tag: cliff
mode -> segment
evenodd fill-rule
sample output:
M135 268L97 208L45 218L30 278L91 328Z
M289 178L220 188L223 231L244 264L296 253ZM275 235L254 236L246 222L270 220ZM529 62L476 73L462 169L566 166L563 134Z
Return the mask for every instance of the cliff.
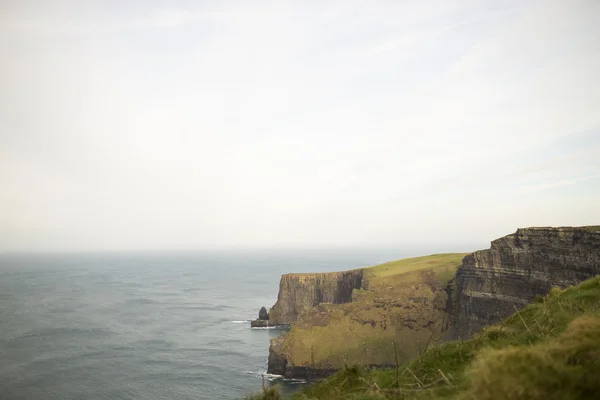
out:
M351 301L353 290L361 288L363 277L363 269L342 272L293 274L286 274L281 277L277 302L271 309L269 313L269 325L288 325L294 323L301 312L307 311L321 303L343 304Z
M417 355L432 340L466 339L487 326L507 317L556 287L563 288L574 285L600 274L600 226L587 227L525 228L491 242L491 248L468 254L440 254L397 261L359 270L327 274L291 274L282 276L278 301L271 310L270 318L280 324L293 324L289 334L271 341L268 372L292 378L318 377L352 364L385 366L395 363L395 352L401 362Z
M372 370L348 366L331 377L304 388L293 398L318 400L363 399L429 400L433 399L522 400L579 400L600 398L600 306L600 275L564 290L554 289L546 296L507 318L500 324L488 326L472 339L431 346L418 357L396 367ZM257 400L279 398L271 391L265 391L251 398Z
M448 309L452 317L452 325L448 333L448 338L467 338L478 332L482 327L496 322L512 314L534 300L536 296L547 294L552 287L568 287L600 274L600 226L570 227L551 228L547 227L518 229L515 233L492 241L490 249L477 251L465 257L455 276L454 299L448 303Z
M430 256L401 260L359 270L332 274L286 275L282 277L278 302L271 310L270 319L283 309L285 318L278 316L279 321L293 323L289 333L271 341L269 352L268 372L292 378L315 378L325 376L347 365L357 364L368 365L393 365L395 356L392 342L397 342L396 351L401 361L417 354L432 336L440 333L443 326L447 297L446 289L448 280L454 275L464 254L439 254Z

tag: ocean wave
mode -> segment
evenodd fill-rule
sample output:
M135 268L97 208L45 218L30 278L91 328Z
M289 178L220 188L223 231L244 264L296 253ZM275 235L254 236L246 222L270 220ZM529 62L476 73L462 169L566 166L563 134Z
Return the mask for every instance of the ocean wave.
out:
M134 304L142 304L140 305L149 304L158 304L159 302L153 299L145 297L140 297L136 298L128 299L124 302L129 305Z
M45 337L56 337L58 338L73 337L73 335L85 335L106 336L114 334L115 332L106 329L98 328L80 328L76 327L72 328L62 327L54 327L50 328L41 328L28 331L22 333L16 337L8 338L9 341L17 341L30 338Z
M246 324L251 322L251 320L231 320L233 321L228 321L229 323L240 324Z
M256 330L262 330L275 329L280 328L277 326L269 326L265 327L251 327L251 329Z
M265 371L253 371L247 370L242 372L246 375L248 375L260 377L267 374L266 373Z
M284 378L283 375L274 374L264 373L265 378L270 379L282 379Z
M254 371L246 370L248 371L244 371L244 374L253 376L258 377L263 377L268 380L271 381L292 381L292 379L287 379L280 375L267 373L266 371Z
M302 383L306 383L306 380L302 379L298 379L292 378L291 379L285 378L281 375L274 374L270 374L264 371L244 371L245 375L257 376L258 377L263 377L270 382L276 382L274 381L280 382L301 384Z
M272 382L273 381L282 381L289 384L302 384L307 382L307 381L303 379L291 378L285 378L284 376L275 374L264 373L260 374L262 375L268 380Z

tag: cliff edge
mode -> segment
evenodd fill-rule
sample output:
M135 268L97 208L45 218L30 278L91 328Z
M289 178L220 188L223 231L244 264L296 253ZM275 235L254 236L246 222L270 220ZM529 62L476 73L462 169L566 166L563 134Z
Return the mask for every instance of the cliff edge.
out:
M439 254L429 256L400 260L358 270L327 274L289 274L282 277L278 302L270 311L271 320L275 316L280 323L291 323L292 327L289 333L271 341L269 352L268 372L291 378L311 379L328 375L346 365L358 364L367 365L393 365L395 356L391 343L397 343L396 353L400 359L407 359L423 348L433 335L440 333L444 325L445 311L447 300L446 284L454 274L465 254Z
M482 327L492 324L512 314L534 300L536 296L547 294L552 287L563 288L574 285L600 274L600 226L581 227L536 227L519 229L514 233L492 241L490 249L477 251L465 257L461 266L456 272L453 304L449 304L452 316L451 326L447 336L452 339L469 337L480 331Z
M523 308L538 296L546 295L553 287L563 288L575 285L600 274L600 226L582 227L540 227L519 229L514 233L492 241L489 249L476 251L470 254L440 254L397 261L363 269L329 274L290 274L282 276L278 299L270 314L272 324L293 324L288 334L271 341L268 372L292 378L307 378L327 375L336 370L352 364L385 366L414 357L433 340L467 339L477 333L485 326L493 324Z
M271 309L269 313L269 325L289 325L295 322L299 314L312 308L322 303L343 304L351 301L353 289L360 289L363 281L363 269L358 269L341 272L321 273L286 274L281 277L277 302Z

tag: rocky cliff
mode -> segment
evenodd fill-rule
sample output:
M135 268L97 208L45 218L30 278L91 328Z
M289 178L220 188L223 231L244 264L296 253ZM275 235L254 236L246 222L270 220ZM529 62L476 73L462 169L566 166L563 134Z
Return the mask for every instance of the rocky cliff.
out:
M278 304L272 308L270 318L280 309L286 312L284 322L294 322L289 333L271 341L269 352L268 372L291 378L312 379L328 375L346 365L359 364L376 366L393 365L396 354L401 361L412 357L434 336L440 333L444 324L447 299L446 287L449 279L453 277L465 254L439 254L401 260L359 270L333 274L285 275L282 279ZM391 343L397 343L395 351Z
M491 248L468 254L440 254L401 260L359 270L325 274L291 274L282 276L278 300L269 315L272 324L293 324L289 333L271 341L268 372L292 378L304 378L324 376L346 365L357 364L383 366L393 364L396 352L400 362L413 357L433 339L445 340L470 337L484 326L495 323L535 300L536 296L548 293L551 288L572 286L600 274L600 226L593 227L525 228L491 242Z
M288 325L294 323L301 312L306 311L319 304L324 303L342 304L351 301L353 289L360 289L363 281L363 269L342 272L293 274L286 274L281 277L277 302L271 309L269 313L269 325Z
M591 227L527 228L518 230L513 234L492 241L490 249L477 251L465 257L456 275L454 282L453 299L448 302L448 311L452 314L453 318L448 338L466 338L479 331L483 326L494 323L506 317L534 300L536 296L548 293L552 287L568 287L600 274L600 225Z

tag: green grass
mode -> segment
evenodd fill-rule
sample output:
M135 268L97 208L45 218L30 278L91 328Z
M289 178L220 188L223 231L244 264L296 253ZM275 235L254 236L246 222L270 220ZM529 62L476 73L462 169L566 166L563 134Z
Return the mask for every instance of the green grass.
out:
M553 289L548 295L495 325L486 328L471 340L450 342L429 348L421 355L395 369L371 370L355 367L342 370L337 374L294 395L294 400L323 399L403 399L412 400L435 399L476 400L557 400L561 399L574 400L600 398L600 276L565 290ZM392 343L387 343L389 351L393 352Z
M467 255L467 253L449 253L447 254L437 254L419 257L404 259L385 263L371 267L365 270L370 272L376 277L381 278L429 268L459 267L463 257Z

